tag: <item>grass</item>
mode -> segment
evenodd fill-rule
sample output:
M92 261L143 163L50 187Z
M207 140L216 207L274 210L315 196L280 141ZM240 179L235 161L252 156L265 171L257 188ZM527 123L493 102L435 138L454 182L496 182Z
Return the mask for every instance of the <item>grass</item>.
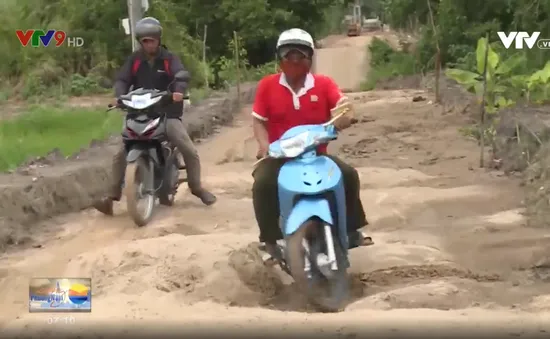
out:
M208 88L194 88L190 89L190 91L189 96L192 104L195 105L199 104L199 103L208 98L212 91Z
M60 150L63 155L68 156L78 152L82 147L87 147L92 140L102 140L113 134L117 133L121 130L122 122L122 116L118 111L108 112L102 109L80 109L42 106L29 108L29 111L12 119L0 121L0 171L5 171L15 168L32 157L44 156L56 148Z
M368 48L370 57L370 70L366 77L365 81L361 85L361 90L366 91L373 90L379 81L383 80L387 80L401 76L413 75L417 73L417 63L414 55L406 52L394 50L388 43L383 40L374 37Z

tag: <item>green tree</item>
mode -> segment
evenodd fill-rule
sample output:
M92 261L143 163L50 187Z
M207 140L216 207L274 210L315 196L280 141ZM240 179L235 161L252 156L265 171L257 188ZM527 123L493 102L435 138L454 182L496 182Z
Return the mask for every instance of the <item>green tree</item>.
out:
M127 7L125 1L98 0L93 2L80 0L5 0L0 3L0 9L7 23L0 28L6 48L0 55L4 61L0 66L0 79L10 79L10 83L17 82L16 91L30 95L45 92L51 92L51 88L72 89L71 77L80 84L94 83L87 78L110 78L132 50L130 37L125 35L120 23L121 19L127 16ZM178 0L157 0L152 3L147 15L155 16L164 23L165 31L163 41L169 49L182 58L184 63L194 75L204 74L205 66L202 62L202 38L204 26L208 25L207 52L208 65L217 73L221 72L220 61L222 57L226 60L233 58L234 51L230 50L229 41L233 39L233 31L238 32L249 65L256 66L273 60L275 40L280 31L293 27L301 27L315 34L326 31L327 23L327 8L345 8L347 0L316 0L309 2L294 0L223 0L216 2L205 2L197 0L188 0L184 7ZM15 29L39 28L64 30L70 36L82 37L86 44L81 48L57 47L39 48L23 48L16 39ZM193 76L193 83L195 87L204 85L204 76Z

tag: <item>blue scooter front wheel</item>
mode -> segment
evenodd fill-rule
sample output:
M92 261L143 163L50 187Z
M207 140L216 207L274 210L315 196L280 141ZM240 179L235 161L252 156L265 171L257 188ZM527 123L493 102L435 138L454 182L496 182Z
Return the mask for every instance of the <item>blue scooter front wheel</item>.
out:
M309 302L315 306L320 312L339 312L343 309L348 299L349 291L349 282L347 272L347 266L345 260L345 255L339 241L334 241L334 249L338 268L329 279L322 275L316 265L317 252L314 250L322 247L314 242L324 241L323 232L323 223L318 220L310 219L300 226L296 232L286 238L286 252L285 257L293 278L301 293L307 296ZM307 254L303 245L304 238L310 245L310 258L312 277L308 278L308 272L305 271L305 258Z

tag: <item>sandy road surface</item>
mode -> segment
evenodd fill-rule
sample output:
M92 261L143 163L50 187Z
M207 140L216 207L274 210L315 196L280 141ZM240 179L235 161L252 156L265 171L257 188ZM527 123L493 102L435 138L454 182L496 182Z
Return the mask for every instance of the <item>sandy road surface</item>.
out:
M0 318L5 331L42 331L42 335L63 329L71 331L87 328L89 333L100 333L111 325L113 333L122 333L126 330L159 330L178 323L185 329L221 330L253 330L261 326L278 337L298 331L314 331L317 336L347 336L369 331L386 331L393 334L413 334L428 329L446 329L461 335L470 328L501 331L514 336L539 334L546 337L550 331L550 284L543 282L544 272L531 269L536 261L548 255L550 237L536 230L525 228L519 208L522 197L518 182L476 169L477 146L458 135L459 118L443 114L427 101L412 103L415 95L431 96L420 91L402 90L350 94L358 104L359 122L330 147L356 166L361 174L363 199L371 225L369 231L377 244L351 251L354 298L344 312L337 314L318 314L309 312L299 303L288 280L262 267L250 243L258 240L250 196L252 159L242 154L253 155L254 144L246 146L242 139L250 134L249 109L245 109L234 125L200 146L207 184L219 195L219 202L209 209L185 192L180 193L175 208L159 208L153 224L136 229L121 206L112 219L91 210L58 218L60 232L43 237L43 248L20 251L0 258ZM92 314L74 314L75 325L46 325L48 314L27 314L28 279L33 276L91 276L94 284L93 310Z
M364 80L364 75L368 66L367 53L367 47L373 35L364 35L352 38L347 38L343 39L337 36L331 36L323 40L325 46L330 48L325 48L317 49L315 53L314 66L315 70L332 77L345 92L359 88L360 83Z

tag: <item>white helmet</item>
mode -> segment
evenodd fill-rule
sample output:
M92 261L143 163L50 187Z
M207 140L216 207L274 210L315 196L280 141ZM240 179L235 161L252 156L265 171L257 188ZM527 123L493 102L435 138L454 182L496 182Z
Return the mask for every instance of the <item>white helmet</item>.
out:
M289 45L299 46L303 46L311 50L312 54L315 48L314 41L312 37L309 33L304 30L297 28L292 28L281 33L278 39L276 48L278 52L281 47Z

